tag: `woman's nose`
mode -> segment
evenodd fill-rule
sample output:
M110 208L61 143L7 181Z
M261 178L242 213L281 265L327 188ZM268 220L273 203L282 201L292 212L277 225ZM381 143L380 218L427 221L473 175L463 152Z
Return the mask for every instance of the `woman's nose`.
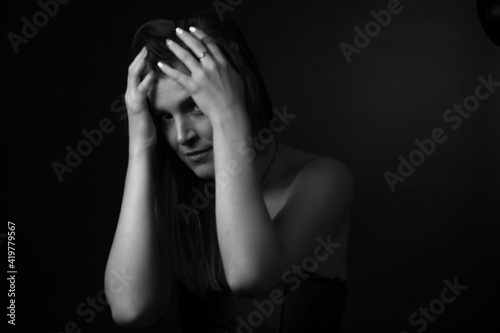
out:
M176 124L178 124L177 129L177 140L178 144L183 145L185 145L189 143L196 136L196 132L192 123L189 119L182 119Z

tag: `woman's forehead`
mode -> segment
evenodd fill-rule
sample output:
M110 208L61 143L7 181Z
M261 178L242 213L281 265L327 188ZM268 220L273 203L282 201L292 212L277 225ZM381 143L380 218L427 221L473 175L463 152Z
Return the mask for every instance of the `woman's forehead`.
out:
M181 104L181 103L191 96L186 89L175 80L166 76L164 76L157 79L156 83L153 85L148 93L149 100L153 108L157 110L168 111L176 110Z

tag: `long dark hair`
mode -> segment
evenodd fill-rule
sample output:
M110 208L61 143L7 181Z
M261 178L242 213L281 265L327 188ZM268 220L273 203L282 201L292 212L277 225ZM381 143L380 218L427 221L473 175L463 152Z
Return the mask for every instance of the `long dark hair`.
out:
M176 277L184 283L188 289L203 294L210 290L221 290L225 283L215 224L215 184L213 179L201 179L177 157L166 141L158 138L155 153L154 172L155 210L162 254L170 263ZM245 102L251 125L253 138L262 129L268 127L272 112L272 106L258 66L240 30L234 23L227 19L222 22L212 15L198 12L178 20L159 19L150 21L141 26L135 34L132 47L135 56L145 45L148 51L146 62L148 70L153 70L159 75L163 75L156 64L161 60L174 68L179 59L164 45L166 38L172 39L187 50L192 52L176 35L175 28L179 27L186 30L191 26L201 29L217 44L228 61L240 75L245 85ZM157 122L157 134L162 132Z

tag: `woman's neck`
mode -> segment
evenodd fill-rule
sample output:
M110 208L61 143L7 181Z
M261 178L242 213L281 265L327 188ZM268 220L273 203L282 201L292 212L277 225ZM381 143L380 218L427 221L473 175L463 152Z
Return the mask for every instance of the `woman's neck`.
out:
M259 176L261 186L263 189L266 183L267 185L270 181L273 169L273 166L276 162L277 156L277 151L279 144L275 138L272 142L265 146L264 150L262 155L257 155L255 163L256 163L257 172Z

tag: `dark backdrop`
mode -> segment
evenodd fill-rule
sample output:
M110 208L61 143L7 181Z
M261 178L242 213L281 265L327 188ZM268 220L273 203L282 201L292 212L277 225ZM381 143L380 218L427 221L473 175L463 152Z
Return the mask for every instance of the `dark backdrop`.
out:
M499 213L495 206L499 198L500 137L498 133L500 92L495 90L456 130L442 119L447 110L475 93L479 75L500 82L500 48L489 40L480 26L474 0L403 0L387 26L373 32L369 44L353 55L349 64L339 45L343 42L354 45L355 26L363 28L374 19L370 12L386 9L390 1L232 1L234 8L223 15L239 23L262 68L275 107L298 115L280 136L283 142L309 151L338 158L350 168L355 179L356 193L353 206L349 251L349 292L344 320L344 332L415 332L424 325L411 326L408 320L412 313L431 304L439 314L426 326L426 332L480 332L499 325L495 318L498 312ZM83 332L119 332L107 308L97 301L92 311L91 300L102 295L103 275L120 208L127 158L127 143L121 96L125 90L127 67L131 60L130 44L134 31L147 20L160 17L175 18L197 9L215 10L212 1L162 1L94 2L74 1L60 5L53 17L38 16L38 32L15 50L8 38L9 31L22 36L23 16L30 22L42 8L36 1L3 1L4 43L2 67L8 73L3 82L4 163L2 188L4 192L2 233L7 233L7 220L16 223L16 327L24 332L62 332L73 323ZM447 138L392 192L383 174L387 171L398 174L399 155L407 159L417 147L414 141L428 139L435 128L442 128ZM66 146L76 149L85 136L82 131L96 129L103 120L108 132L77 165L58 179L52 165L55 161L65 165ZM440 309L439 299L447 281L455 280L468 287L451 303ZM2 239L2 253L6 256L6 238ZM8 299L3 290L4 310Z

